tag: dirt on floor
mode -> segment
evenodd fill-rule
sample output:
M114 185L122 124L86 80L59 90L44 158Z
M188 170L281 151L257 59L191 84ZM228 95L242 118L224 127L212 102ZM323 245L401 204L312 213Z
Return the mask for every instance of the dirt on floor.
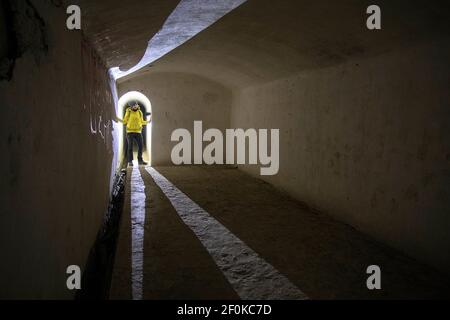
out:
M450 284L446 278L434 270L384 245L380 244L349 226L335 220L329 216L309 209L304 205L259 179L254 178L236 169L220 167L189 166L185 167L155 167L155 169L285 276L312 299L430 299L450 297ZM145 169L141 166L140 171L146 187L146 214L144 248L144 299L238 299L237 295L195 235L182 221L170 203ZM111 299L131 299L131 260L130 191L127 187L111 290ZM368 290L366 284L367 277L366 270L369 265L379 265L382 273L381 290Z

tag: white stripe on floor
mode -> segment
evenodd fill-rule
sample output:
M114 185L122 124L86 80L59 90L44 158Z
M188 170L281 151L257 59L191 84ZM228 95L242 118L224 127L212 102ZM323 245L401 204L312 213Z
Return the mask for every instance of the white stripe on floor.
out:
M194 202L154 169L148 166L146 169L159 187L170 201L177 212L186 225L192 230L206 249L241 299L251 300L278 299L309 299L306 295L283 275L233 234L224 226Z
M143 252L145 213L146 196L145 193L145 185L140 173L139 168L135 165L132 170L131 181L131 223L132 243L131 242L132 249L132 268L131 272L132 292L132 296L133 300L142 300L143 292L143 260L144 256Z

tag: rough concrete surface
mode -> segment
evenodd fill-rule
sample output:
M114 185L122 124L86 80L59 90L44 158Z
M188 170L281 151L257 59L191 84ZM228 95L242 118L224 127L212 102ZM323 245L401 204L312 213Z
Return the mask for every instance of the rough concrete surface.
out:
M304 300L308 298L299 288L294 285L283 275L215 219L193 201L157 171L153 167L145 168L158 186L169 200L185 224L192 230L218 266L241 299L252 300Z
M332 218L342 221L373 238L449 275L450 266L449 91L450 21L447 16L450 1L378 0L382 10L382 30L371 31L366 28L366 10L371 0L250 0L151 65L115 83L107 74L110 67L130 68L142 58L149 40L158 32L180 1L58 0L4 0L0 8L1 24L0 39L0 99L1 105L0 148L3 152L0 168L0 249L4 263L0 265L0 298L71 298L74 294L66 289L66 267L75 264L83 267L103 220L118 159L119 134L112 127L118 95L134 89L146 94L152 103L154 133L151 154L154 165L170 165L171 131L180 128L192 129L194 120L203 120L205 128L280 128L280 174L264 179L272 186L244 175L242 171L256 175L255 167L240 166L239 170L161 167L161 173L256 253L312 298L405 298L449 296L443 278L419 263L375 242ZM139 170L145 182L149 214L146 219L143 298L237 298L235 292L202 245L176 213L146 171ZM131 296L127 257L131 238L125 229L119 249L126 261L116 261L123 270L115 280L126 279L124 288L115 286L112 297ZM382 265L384 291L368 292L364 286L368 264ZM66 5L79 4L82 10L82 31L66 30ZM279 190L329 215L312 213Z
M280 171L278 175L262 177L267 181L314 207L319 208L388 244L395 247L424 262L433 265L448 274L450 270L450 177L449 172L450 118L448 85L450 79L447 66L450 48L448 40L440 40L367 59L356 60L336 67L303 73L245 89L234 95L231 127L280 129ZM259 176L259 166L240 166L243 170Z
M411 46L423 41L450 35L450 23L445 14L450 7L447 0L419 1L412 3L408 0L380 0L376 2L382 9L382 29L372 33L366 28L367 7L374 2L369 0L285 0L281 1L265 0L248 0L212 26L141 71L119 80L121 82L147 72L177 72L190 73L211 79L231 88L240 88L281 78L308 70L334 66L356 59L372 57L384 53Z
M170 83L178 83L180 71L187 77L199 76L203 79L210 79L233 93L230 119L222 122L230 128L280 128L280 174L265 179L300 200L320 209L448 274L450 269L449 162L448 60L449 52L449 21L444 15L448 1L379 1L383 14L383 29L372 32L367 29L365 23L368 1L254 1L250 0L189 41L141 71L120 80L119 87L129 90L136 88L146 93L155 106L155 147L156 166L166 164L172 145L167 143L172 129L186 127L188 99L206 91L205 86L172 88ZM210 112L212 102L199 105L199 118L216 124L226 114ZM240 166L242 170L257 174L258 167ZM161 118L160 110L169 110L170 121ZM159 82L165 86L155 86Z
M311 211L301 204L262 181L235 169L192 167L155 167L156 170L284 275L312 299L370 299L439 298L448 297L449 283L437 272L389 248L377 243L346 225L336 221L326 215ZM236 298L235 294L207 251L189 228L182 221L169 201L142 166L140 171L146 186L146 214L144 252L144 299L180 298L185 299L207 298ZM130 227L129 213L125 210L121 228L120 249L117 253L113 284L112 299L129 298L130 281L128 268L131 264ZM366 285L366 268L373 264L380 265L382 272L382 291L368 291Z
M168 200L143 167L140 167L140 173L145 182L146 204L146 217L144 235L144 272L143 299L238 299L238 295L234 291L224 276L216 266L200 242L184 224ZM128 169L128 178L125 201L111 287L111 299L131 299L131 231L130 208L131 189L129 188L131 181L131 169Z
M83 31L89 41L102 58L107 68L119 67L123 70L127 70L137 64L143 56L145 52L149 41L158 31L163 25L166 19L175 8L180 0L149 1L133 0L129 0L125 3L121 0L79 0L73 1L65 0L65 4L78 4L82 10L83 16Z
M113 135L107 121L112 118L113 108L106 69L97 55L78 32L71 32L64 28L66 21L65 12L48 1L28 1L39 15L46 27L45 31L48 51L36 60L36 47L29 47L15 63L14 71L9 81L0 81L0 99L2 108L0 132L0 148L3 152L0 162L0 250L2 254L2 262L0 266L0 298L15 299L72 298L74 294L66 288L66 267L74 264L84 267L91 247L94 243L108 205L112 154L111 139ZM25 32L29 32L30 24L24 24Z

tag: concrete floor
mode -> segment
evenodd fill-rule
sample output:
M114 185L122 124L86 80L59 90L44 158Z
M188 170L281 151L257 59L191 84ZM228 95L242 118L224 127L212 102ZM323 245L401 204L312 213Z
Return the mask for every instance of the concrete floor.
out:
M251 177L237 169L213 167L192 166L188 167L154 167L157 171L225 227L311 299L414 299L449 298L450 283L440 274L394 250L377 243L349 226L334 220L327 215L313 211L262 181ZM146 169L140 166L138 170L145 186L145 216L143 250L143 299L237 299L243 296L238 294L194 232L183 221L169 200ZM132 247L131 221L130 217L132 169L128 169L126 196L110 294L111 299L131 299ZM382 290L370 291L366 288L366 268L373 264L381 266L382 275ZM221 241L220 234L215 241Z

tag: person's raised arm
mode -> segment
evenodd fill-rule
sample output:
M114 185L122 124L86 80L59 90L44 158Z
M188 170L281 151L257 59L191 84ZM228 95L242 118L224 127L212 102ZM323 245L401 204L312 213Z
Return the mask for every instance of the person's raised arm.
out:
M115 118L116 122L118 122L122 123L126 125L128 121L129 117L129 108L128 110L127 108L126 113L124 117L124 119L119 118L116 114Z
M129 119L130 114L130 110L128 109L127 109L123 120L121 120L121 119L117 117L118 121L126 125Z
M149 119L150 120L144 120L142 110L141 113L141 121L143 125L146 125L150 123L151 121L151 113Z

